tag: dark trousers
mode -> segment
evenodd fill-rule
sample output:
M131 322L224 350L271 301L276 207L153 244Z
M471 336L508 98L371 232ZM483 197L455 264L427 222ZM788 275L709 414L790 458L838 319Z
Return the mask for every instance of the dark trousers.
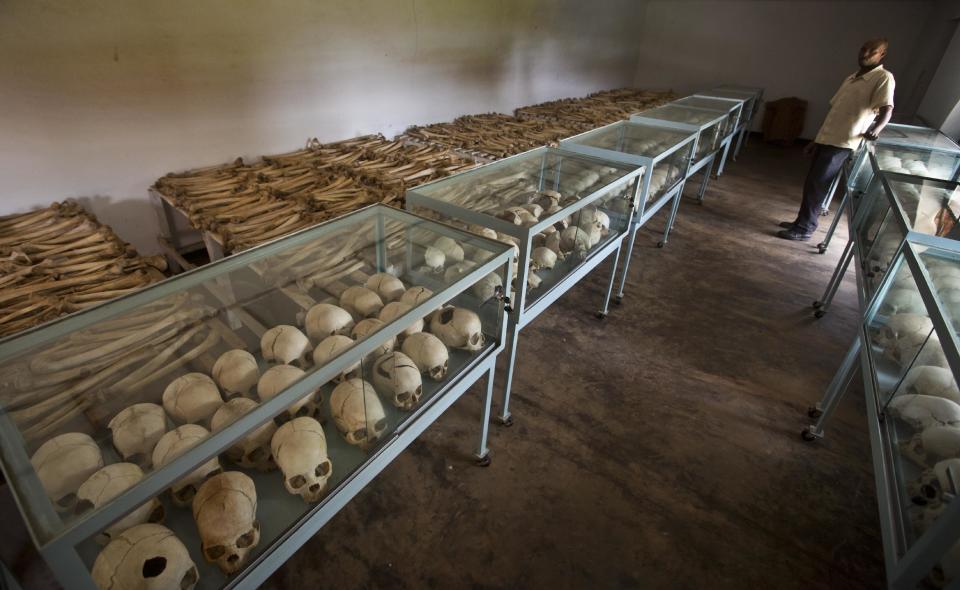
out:
M852 153L851 149L820 144L816 144L813 159L804 184L802 202L795 223L802 230L807 233L812 233L817 227L822 205L833 182Z

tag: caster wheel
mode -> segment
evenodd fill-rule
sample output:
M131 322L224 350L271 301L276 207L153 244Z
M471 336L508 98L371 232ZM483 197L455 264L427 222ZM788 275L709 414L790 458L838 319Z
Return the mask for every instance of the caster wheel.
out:
M813 302L812 307L815 309L820 309L823 305L823 303L822 302L818 300Z
M616 304L617 305L621 305L623 300L623 295L618 295L613 297L612 302Z
M814 313L814 317L820 319L818 318L822 318L826 313L826 310L824 309L817 309Z
M605 312L599 311L595 313L595 317L600 320L604 320L607 315Z
M489 453L481 458L476 459L476 465L482 467L486 467L490 466L491 462L491 458Z
M663 241L659 241L657 244L657 248L662 248L665 246L665 242Z
M513 426L514 422L512 416L510 416L505 419L498 419L499 422L501 426L506 427L508 428Z
M819 254L823 254L827 251L827 246L823 243L821 243L817 245L817 249Z
M804 441L809 442L813 442L818 438L810 431L808 427L801 432L801 437Z
M818 408L814 407L810 407L807 412L808 417L815 419L819 418L822 414L822 410Z

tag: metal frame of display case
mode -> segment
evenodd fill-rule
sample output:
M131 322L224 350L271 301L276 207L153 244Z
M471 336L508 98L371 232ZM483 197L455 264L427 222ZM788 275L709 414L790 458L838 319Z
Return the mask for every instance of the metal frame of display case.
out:
M158 496L178 480L212 458L372 352L386 339L399 335L406 326L434 311L438 305L459 295L484 276L500 271L509 282L512 251L507 245L402 211L378 204L277 239L203 267L197 268L132 294L81 311L0 341L0 362L58 337L95 324L118 313L129 313L157 299L189 288L207 285L229 271L243 269L259 261L360 222L376 221L378 235L383 233L385 220L416 223L408 232L424 228L451 238L478 240L490 245L491 257L377 331L377 338L361 339L349 349L222 429L217 431L163 467L156 470L106 504L71 523L62 524L31 465L22 436L7 412L0 412L0 465L8 482L18 482L12 489L19 511L35 515L37 526L25 518L31 538L60 583L69 588L94 589L91 573L77 547L136 508ZM318 503L304 506L304 512L270 544L265 546L240 572L226 579L225 588L256 588L345 505L478 380L487 377L477 458L488 457L487 441L496 359L506 343L506 307L501 299L497 342L471 361L368 452L368 456ZM384 260L384 244L378 239L377 253L378 263ZM278 485L285 495L302 502L299 497L288 495L278 479Z
M624 289L637 233L646 222L669 202L673 200L662 239L657 246L662 247L666 244L678 210L680 201L692 161L692 156L696 151L698 133L688 130L684 132L689 134L687 138L680 141L663 152L651 157L627 152L605 149L584 145L584 141L608 132L612 129L621 128L620 141L622 142L625 129L630 126L679 132L676 127L646 122L619 121L615 123L576 135L561 141L561 147L584 154L644 167L649 173L644 174L639 197L639 206L634 210L619 289L613 300L620 302L624 296ZM691 157L687 158L686 169L674 184L666 189L655 203L647 204L652 172L658 164L691 143Z
M683 106L691 106L726 113L727 118L727 127L720 140L720 147L722 151L715 175L717 179L722 175L726 161L733 146L733 141L740 127L745 102L743 99L706 96L695 94L690 96L675 100L670 104L677 104ZM707 104L701 104L701 101L711 101Z
M906 508L903 495L897 484L901 474L894 455L898 437L893 419L885 420L885 404L880 400L878 376L881 370L875 364L870 351L869 324L878 313L885 294L894 283L896 272L889 272L868 305L860 306L863 312L855 340L830 384L822 401L809 411L809 415L819 420L802 431L804 440L812 441L823 437L823 429L846 392L859 366L863 378L874 474L877 492L885 565L890 589L904 590L915 588L960 538L960 498L954 498L928 530L910 546L907 539ZM910 231L894 257L898 264L906 264L912 275L954 377L960 376L960 343L950 325L930 277L915 248L931 247L952 252L960 252L960 242ZM960 579L953 579L948 587L954 589L960 586Z
M834 217L823 239L817 246L819 253L825 253L830 243L844 213L852 214L858 209L858 200L865 190L869 180L859 190L857 186L863 167L872 164L868 155L879 146L896 146L906 149L936 151L946 153L960 153L960 146L936 129L902 124L889 124L875 142L862 142L832 185L824 202L827 206L840 188L844 191ZM934 146L932 142L921 136L934 137L943 146ZM959 166L951 180L957 180L960 170Z
M736 131L737 138L732 157L732 161L736 161L743 146L754 118L759 109L761 91L751 90L739 90L727 87L718 87L709 90L696 93L696 96L701 96L709 98L721 98L742 100L744 102L741 113L739 125Z
M697 136L697 150L701 145L701 138L703 131L717 125L721 125L725 116L721 114L707 122L702 124L695 124L678 122L647 116L645 111L631 116L628 121L649 124L659 124L681 130L695 132ZM702 204L704 196L712 171L713 164L720 147L719 133L715 144L709 153L705 153L701 158L692 162L687 174L687 180L703 168L704 175L697 196L697 202ZM694 107L681 107L688 109L698 110L707 113L714 113L716 112ZM662 106L672 106L668 104Z
M867 295L865 283L861 280L860 273L862 267L864 254L857 236L859 227L866 222L874 200L864 196L860 205L848 214L848 240L821 298L813 302L814 316L819 319L826 314L852 260L856 261L858 297L862 305ZM911 232L921 235L927 235L920 232L914 232L894 191L890 188L888 179L921 179L944 184L957 186L957 182L951 182L905 174L880 171L874 154L869 152L869 160L875 171L870 180L870 187L879 182L892 210L896 212L892 217L898 228L904 236ZM870 193L870 188L864 191L865 196Z
M516 238L519 244L518 271L515 281L521 287L514 290L511 313L506 317L509 324L507 335L507 367L498 419L503 425L512 426L512 417L509 408L520 331L607 258L612 256L612 267L603 306L597 315L600 319L607 315L622 246L629 228L594 252L527 308L529 265L533 237L555 223L608 196L614 185L631 184L631 207L635 210L645 169L639 167L529 227L518 226L483 213L427 196L421 192L444 184L468 182L475 177L497 167L509 167L519 158L529 158L539 154L544 166L549 155L588 161L602 165L624 167L624 163L587 155L561 148L542 147L407 190L405 208L412 209L422 207L463 223L492 229Z

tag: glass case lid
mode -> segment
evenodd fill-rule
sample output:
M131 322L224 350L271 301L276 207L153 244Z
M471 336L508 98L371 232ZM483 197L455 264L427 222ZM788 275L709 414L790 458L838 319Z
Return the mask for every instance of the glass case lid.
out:
M878 144L890 144L950 151L960 151L960 147L948 137L936 129L898 124L889 124L883 131L877 141Z
M512 246L383 205L374 205L177 276L140 291L76 313L0 341L0 460L36 542L41 546L59 537L80 544L127 511L137 510L169 488L176 499L176 486L217 460L217 455L311 398L355 365L367 366L382 347L381 339L393 338L456 297L456 305L473 309L484 331L498 335L503 316L498 305L482 305L491 295L472 289L498 271L506 282ZM106 506L83 507L81 486L103 468L124 464L139 475ZM217 411L238 397L250 401L239 417L219 428L214 424ZM416 292L409 303L400 302L387 314L387 304L403 285ZM357 452L339 464L342 476L361 465L367 456ZM443 374L453 379L474 360L457 364L451 351ZM384 427L397 428L419 410L385 417ZM349 331L368 319L379 322L362 334ZM459 255L458 263L442 262L444 248ZM269 372L284 366L296 375L276 374L263 386ZM389 441L387 435L368 438L371 445ZM329 427L328 442L344 437ZM338 418L330 396L325 411ZM160 454L160 440L176 434ZM281 334L290 346L278 349Z
M408 201L413 196L428 198L494 218L525 192L554 191L562 196L561 201L581 200L619 181L639 175L643 169L636 165L612 161L556 148L540 148L498 161L454 176L417 187L408 192ZM497 219L494 224L502 225L510 230L516 229L513 224ZM539 226L549 220L545 218L528 229L536 233Z
M726 115L718 112L697 107L674 104L668 104L638 113L631 117L631 122L638 118L645 118L669 121L703 127L713 124L719 124Z
M756 97L756 93L751 91L719 88L718 88L698 93L697 96L716 97L735 99L746 101L753 101Z
M700 96L690 96L676 100L673 104L690 106L723 112L729 112L737 110L742 104L742 100L735 99L715 98L711 98Z
M667 127L663 127L644 122L622 121L578 135L563 141L561 145L569 143L579 144L655 159L664 154L672 152L677 146L692 141L696 134L694 132Z

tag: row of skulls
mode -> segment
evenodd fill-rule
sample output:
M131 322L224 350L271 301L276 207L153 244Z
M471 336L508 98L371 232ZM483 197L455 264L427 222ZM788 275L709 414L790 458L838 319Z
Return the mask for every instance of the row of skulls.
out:
M163 392L162 405L142 402L121 410L109 423L113 445L124 462L105 465L99 445L85 433L73 432L53 437L40 446L30 459L46 492L60 512L82 512L102 506L144 478L144 469L163 467L211 435L256 408L258 402L247 396L254 385L260 401L270 400L303 376L311 360L319 367L359 340L367 337L433 295L421 286L405 290L396 278L381 272L360 288L394 299L378 309L365 306L366 294L356 289L345 291L338 306L320 303L309 310L304 319L306 334L294 326L279 326L266 331L261 339L261 354L272 366L261 375L255 357L240 348L226 352L217 359L212 374L190 373L173 380ZM386 431L387 422L378 391L400 410L413 410L422 395L422 374L437 381L445 379L449 356L447 346L474 352L484 346L480 318L470 310L446 306L415 322L396 338L381 343L368 357L373 358L370 383L362 379L358 365L344 369L336 377L330 403L335 426L348 442L369 450ZM268 471L280 466L287 491L313 503L323 497L333 468L318 411L322 398L316 390L287 409L275 422L266 422L226 450L225 457L239 467ZM214 457L171 485L171 499L176 506L192 506L204 547L203 555L227 573L238 570L260 532L254 516L211 516L212 505L230 511L241 502L212 503L198 513L197 499L217 481L218 495L237 493L253 499L254 515L256 492L241 472L224 472L218 457ZM100 543L131 542L138 535L125 533L137 527L161 527L165 508L156 498L107 527L97 538ZM114 563L116 549L104 550L104 563ZM168 418L180 426L168 431ZM237 521L226 531L223 523ZM311 338L320 341L314 348Z

